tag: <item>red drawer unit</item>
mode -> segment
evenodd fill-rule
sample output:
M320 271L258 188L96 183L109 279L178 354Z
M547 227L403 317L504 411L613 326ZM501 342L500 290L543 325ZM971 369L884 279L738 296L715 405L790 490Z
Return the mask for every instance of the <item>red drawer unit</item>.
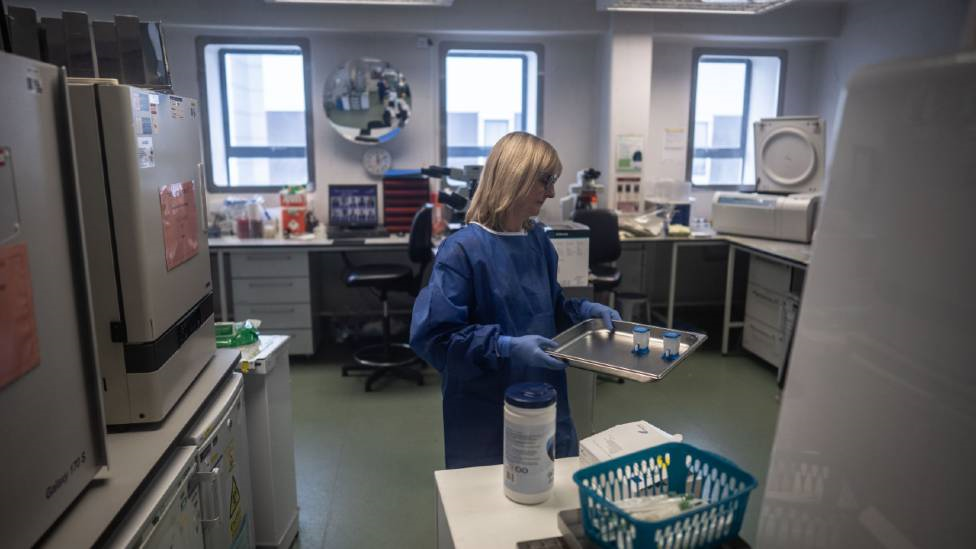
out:
M384 225L389 233L408 233L415 213L430 200L429 180L417 170L390 170L383 177Z

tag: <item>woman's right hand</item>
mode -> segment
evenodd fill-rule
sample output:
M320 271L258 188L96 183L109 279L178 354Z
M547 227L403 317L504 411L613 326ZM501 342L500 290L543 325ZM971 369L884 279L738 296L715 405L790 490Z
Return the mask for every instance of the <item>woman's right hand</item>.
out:
M498 342L498 352L499 356L510 358L513 363L533 367L539 367L554 370L564 370L566 366L564 362L547 354L544 349L552 349L559 346L555 341L538 335L527 335L518 337L500 336Z

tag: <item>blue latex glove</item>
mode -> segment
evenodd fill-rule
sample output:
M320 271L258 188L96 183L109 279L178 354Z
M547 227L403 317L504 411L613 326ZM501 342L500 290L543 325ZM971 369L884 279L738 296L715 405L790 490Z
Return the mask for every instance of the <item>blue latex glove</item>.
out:
M536 335L528 335L519 337L499 336L497 345L498 355L502 357L510 358L512 362L532 367L539 367L554 370L562 370L566 367L563 362L547 354L544 350L559 347L556 342L544 337Z
M589 318L602 318L607 329L614 332L613 320L621 320L620 314L615 310L607 306L594 302L588 301L583 304L580 311L583 315Z

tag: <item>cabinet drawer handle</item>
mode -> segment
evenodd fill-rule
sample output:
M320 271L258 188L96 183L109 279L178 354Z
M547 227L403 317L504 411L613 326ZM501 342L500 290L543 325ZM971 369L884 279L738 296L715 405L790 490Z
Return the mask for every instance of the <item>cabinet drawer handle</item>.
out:
M248 261L290 261L293 256L289 254L290 255L283 255L279 256L271 254L267 255L249 255L245 256Z
M763 336L771 340L776 340L775 336L772 335L759 328L754 324L750 323L749 326L752 330L758 334Z
M294 313L297 309L293 307L285 309L263 308L254 308L250 310L255 313L272 314L283 314Z
M752 295L753 295L769 303L778 304L779 300L768 296L763 294L756 290L752 290Z
M294 282L252 282L248 285L253 288L264 287L290 287L294 285Z

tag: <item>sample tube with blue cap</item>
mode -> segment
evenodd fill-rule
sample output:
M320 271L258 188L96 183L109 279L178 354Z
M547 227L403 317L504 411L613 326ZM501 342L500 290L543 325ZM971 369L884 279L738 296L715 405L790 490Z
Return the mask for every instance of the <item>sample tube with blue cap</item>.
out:
M649 328L642 326L637 326L633 328L632 333L634 345L632 351L633 354L640 356L645 355L649 353Z
M549 383L529 382L510 386L505 393L503 455L504 493L510 500L525 504L537 504L546 501L551 496L554 474L556 422L556 390Z
M680 334L673 331L667 331L662 335L663 351L662 357L667 360L672 360L677 358L680 353Z

